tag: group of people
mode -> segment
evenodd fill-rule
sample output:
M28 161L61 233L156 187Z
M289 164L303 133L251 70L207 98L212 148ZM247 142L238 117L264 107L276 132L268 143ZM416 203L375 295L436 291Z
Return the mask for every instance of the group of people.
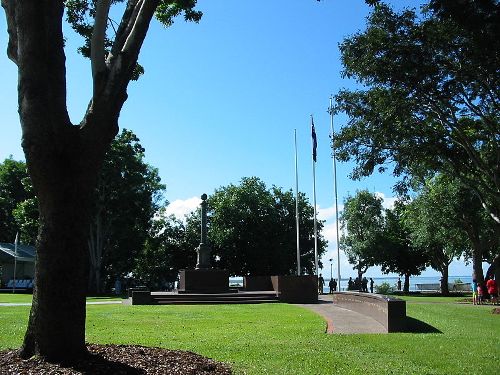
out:
M319 294L323 294L324 286L325 282L323 276L322 278L322 274L320 274L318 278L318 292ZM337 291L337 288L338 284L336 279L330 279L329 284L329 293L331 294L335 291Z
M350 276L348 283L348 290L353 291L368 292L368 285L369 283L370 293L373 293L374 287L374 281L371 277L369 281L365 276L361 280L358 276L354 281ZM329 292L330 294L336 291L338 284L337 280L332 278L329 282ZM321 273L318 278L318 293L323 294L324 285L325 283L324 279Z
M373 293L374 283L373 279L371 277L369 282L365 276L361 279L357 276L353 281L352 277L350 277L348 283L348 290L352 291L351 290L363 292L368 292L368 283L370 286L370 293Z
M493 305L498 303L499 292L497 282L493 278L489 278L485 283L476 282L478 281L474 278L472 281L473 303L475 305L479 305L485 303L489 299Z
M362 292L368 292L368 283L370 286L370 292L373 293L374 286L374 282L371 277L369 282L366 277L360 280L358 276L354 281L350 276L348 283L348 290L354 290ZM337 280L332 278L329 282L329 293L331 294L337 290L338 283ZM324 279L321 273L318 278L318 293L323 294L324 285L325 283Z

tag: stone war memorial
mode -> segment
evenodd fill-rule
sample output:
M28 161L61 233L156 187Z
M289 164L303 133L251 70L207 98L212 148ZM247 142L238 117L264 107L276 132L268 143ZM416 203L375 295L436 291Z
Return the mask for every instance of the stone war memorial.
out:
M179 271L179 282L177 292L152 292L148 290L140 290L132 289L129 294L130 299L126 302L134 305L145 304L184 304L207 303L267 303L274 302L299 303L314 303L318 302L317 283L317 277L313 275L279 275L257 276L245 276L243 289L229 288L229 271L212 267L211 260L211 248L208 241L207 220L207 195L202 193L201 212L200 245L196 248L197 256L197 263L195 269L183 269Z
M207 194L201 196L202 201L201 206L201 241L197 249L197 263L195 269L188 269L180 270L180 275L178 293L229 293L229 272L226 270L214 269L211 265L211 248L208 243L207 234Z

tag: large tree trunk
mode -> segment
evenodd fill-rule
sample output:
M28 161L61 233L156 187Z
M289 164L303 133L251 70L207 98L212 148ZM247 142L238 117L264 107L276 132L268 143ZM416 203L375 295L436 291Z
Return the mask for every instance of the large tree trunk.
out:
M85 301L87 281L87 237L89 200L90 194L88 181L80 176L78 162L72 162L66 158L57 158L58 160L46 160L46 179L37 178L37 191L40 198L40 233L37 245L37 260L35 270L35 284L32 308L22 350L23 357L28 357L37 354L51 361L70 361L85 354ZM31 169L38 164L31 161ZM59 175L54 177L54 171Z
M105 153L118 130L118 116L127 97L126 90L136 64L138 55L159 0L130 3L118 30L117 41L113 46L115 54L104 63L104 51L95 51L103 47L107 15L101 12L97 27L101 32L94 35L91 42L94 55L92 63L93 96L84 119L79 126L71 125L66 106L66 74L62 20L65 2L61 0L1 0L6 16L9 39L7 54L18 67L18 94L19 112L22 130L22 145L35 192L39 200L40 234L37 243L37 260L35 268L35 288L29 321L21 354L26 357L37 354L52 361L69 362L85 355L85 294L87 282L89 213L91 206L91 197Z
M410 281L409 283L410 278L410 274L404 274L404 279L403 292L405 293L409 293L409 289Z
M448 269L448 264L444 265L443 265L441 269L441 273L442 275L440 283L441 288L441 292L443 295L447 295L449 294L448 281L449 275L448 277L448 273L449 267Z

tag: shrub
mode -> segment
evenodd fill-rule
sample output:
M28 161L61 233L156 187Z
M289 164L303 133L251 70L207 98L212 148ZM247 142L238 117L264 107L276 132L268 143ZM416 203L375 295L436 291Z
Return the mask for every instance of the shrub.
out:
M390 284L386 282L383 282L383 283L379 285L375 285L375 290L377 294L389 294L393 292L394 288L390 286Z

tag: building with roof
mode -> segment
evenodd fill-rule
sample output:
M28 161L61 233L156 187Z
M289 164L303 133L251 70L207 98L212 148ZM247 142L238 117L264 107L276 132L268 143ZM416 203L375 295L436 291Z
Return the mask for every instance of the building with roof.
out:
M1 287L6 286L9 280L14 279L14 267L16 270L16 279L34 279L34 270L36 254L35 247L26 245L17 245L17 253L16 253L14 244L6 243L0 243L0 275Z

